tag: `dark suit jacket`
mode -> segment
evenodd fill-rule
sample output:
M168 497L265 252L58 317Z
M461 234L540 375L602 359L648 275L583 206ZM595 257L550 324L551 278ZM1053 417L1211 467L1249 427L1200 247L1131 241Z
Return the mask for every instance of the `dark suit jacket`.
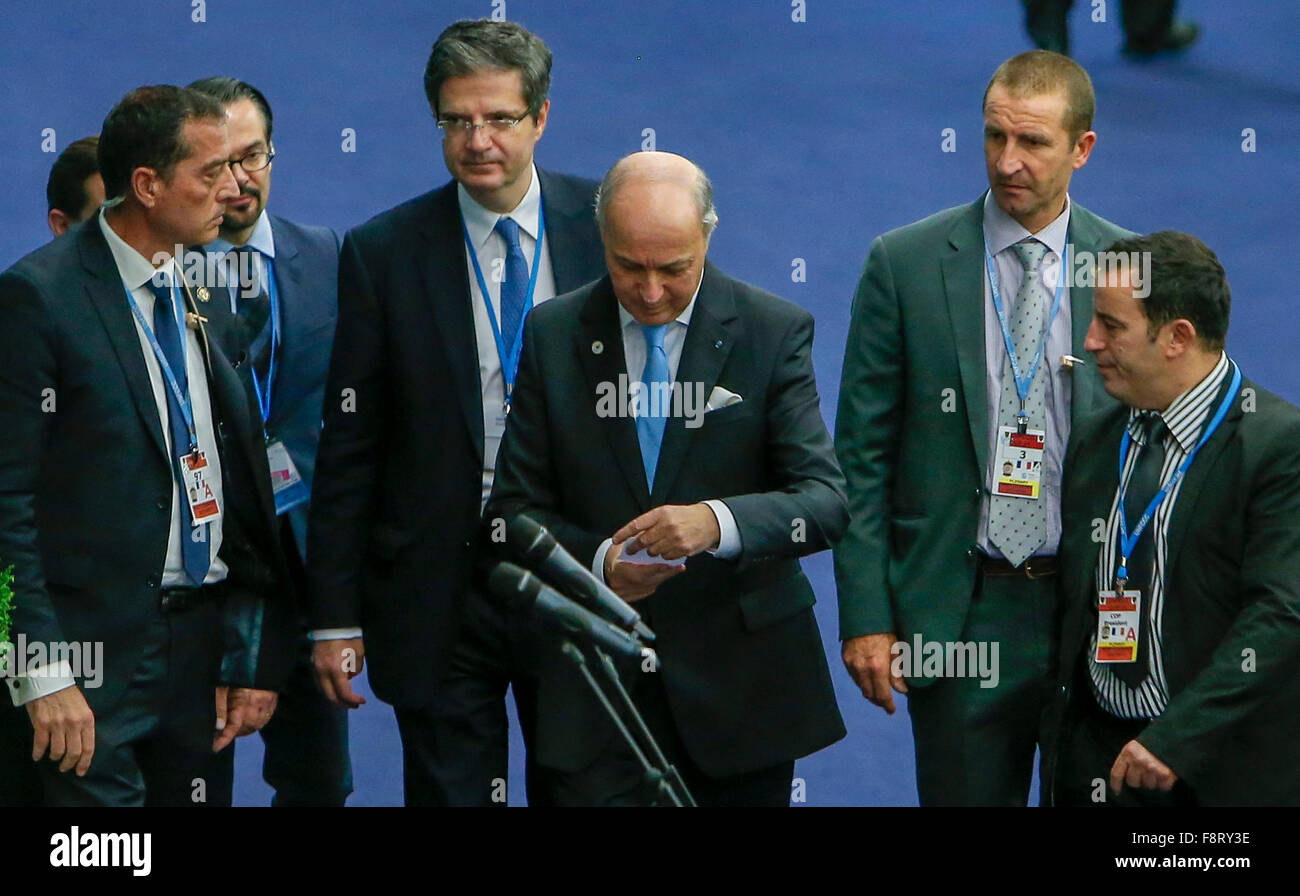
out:
M875 239L854 299L842 376L836 430L836 449L847 480L852 522L835 552L842 638L891 631L905 640L920 632L929 641L959 641L973 592L977 562L976 542L988 460L988 434L984 315L983 197L972 204L949 209ZM1098 251L1127 233L1072 202L1068 240L1075 250ZM1093 366L1073 369L1071 423L1106 399ZM1072 354L1086 356L1082 346L1092 314L1092 289L1074 286L1071 291Z
M1143 730L1137 740L1191 786L1198 801L1206 805L1300 805L1300 566L1300 410L1247 380L1240 396L1210 441L1201 449L1184 480L1170 521L1163 624L1163 659L1170 697L1166 711ZM1129 408L1119 406L1080 425L1069 455L1071 463L1065 483L1062 588L1063 622L1056 697L1049 711L1055 736L1047 746L1043 781L1052 782L1056 768L1056 747L1068 702L1076 698L1074 674L1096 627L1095 573L1099 546L1093 539L1094 521L1107 519L1118 483L1118 449Z
M325 424L317 460L308 538L312 628L363 627L372 686L380 698L397 705L421 705L427 702L456 637L461 601L471 580L480 515L483 463L482 403L469 281L455 181L394 208L351 231L344 240L339 273L339 322L326 389ZM548 244L557 292L569 291L603 273L603 254L592 211L596 182L539 170Z
M147 623L158 613L158 592L168 537L174 480L143 354L120 276L95 217L69 234L25 257L0 276L0 472L0 560L15 567L13 629L33 641L104 641L103 686L85 690L85 697L97 716L109 711L123 693L146 648ZM289 673L289 628L283 600L273 600L284 582L265 455L241 377L202 327L198 335L205 352L211 401L222 464L225 507L221 556L229 567L224 675L227 683L277 689Z
M705 270L676 376L681 384L702 383L705 397L718 385L743 397L742 403L708 413L696 429L680 416L668 420L652 493L648 492L634 422L629 416L600 416L596 389L627 373L617 302L608 277L543 306L529 316L514 406L508 419L486 518L527 513L546 525L575 557L589 566L600 543L633 518L656 506L722 498L735 517L743 548L738 560L726 561L702 554L639 606L656 632L665 690L678 728L692 759L708 774L728 775L770 766L823 748L844 735L814 614L814 594L797 558L830 547L848 524L842 480L820 412L811 358L813 318L799 307L720 273L710 262ZM613 732L572 676L546 674L539 693L539 761L570 771L588 764Z
M267 432L282 440L306 486L311 489L320 437L324 388L337 317L339 238L330 228L300 225L275 215L269 215L276 252L273 266L280 305L281 341ZM222 347L228 357L238 358L256 334L248 333L240 320L231 314L229 302L213 302L205 313L213 322L221 321L221 330L231 336ZM287 512L298 551L305 557L308 505L301 505Z

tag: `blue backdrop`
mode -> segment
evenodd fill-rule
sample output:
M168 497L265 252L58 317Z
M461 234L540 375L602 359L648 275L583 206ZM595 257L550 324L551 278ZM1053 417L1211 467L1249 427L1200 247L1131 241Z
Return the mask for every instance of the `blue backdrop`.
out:
M497 0L268 2L260 0L128 0L92 5L81 0L47 0L7 8L0 27L5 72L0 149L12 175L8 200L0 205L0 265L7 265L47 239L43 188L56 151L95 131L111 105L134 86L232 74L262 88L274 108L276 159L271 208L286 217L343 230L447 179L420 77L433 38L452 20L503 12L541 35L555 54L550 123L537 157L547 167L598 177L620 156L652 144L696 159L714 180L720 223L709 254L723 269L810 308L819 322L815 359L826 419L832 426L850 301L871 237L940 209L973 200L985 186L979 98L997 63L1027 48L1018 0L806 0L657 0ZM1293 358L1297 318L1286 282L1300 172L1300 79L1295 58L1300 6L1257 0L1183 2L1180 12L1203 23L1203 40L1181 59L1135 65L1121 59L1118 2L1079 3L1072 18L1074 51L1096 85L1098 142L1088 166L1074 175L1071 194L1107 218L1138 231L1174 228L1198 234L1220 255L1235 289L1229 350L1248 374L1294 402L1300 400L1300 376ZM904 709L891 718L862 699L839 665L831 559L825 554L805 561L819 596L819 612L849 738L797 765L807 804L915 805L910 730ZM374 698L352 717L356 805L401 803L400 749L391 712ZM239 742L238 802L265 803L270 794L259 778L261 743L255 736ZM511 803L522 802L522 777L512 774ZM955 132L955 151L943 152L944 131ZM798 259L807 267L804 283L791 279Z

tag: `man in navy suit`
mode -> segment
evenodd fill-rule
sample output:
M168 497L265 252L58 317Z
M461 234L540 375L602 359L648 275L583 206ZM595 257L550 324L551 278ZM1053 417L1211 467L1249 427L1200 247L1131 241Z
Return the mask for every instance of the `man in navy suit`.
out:
M512 684L526 741L531 740L533 705L527 634L518 620L507 620L474 586L482 505L490 490L522 334L522 317L530 306L601 276L602 251L592 212L596 182L538 170L532 154L546 127L551 53L539 38L511 22L467 21L452 24L435 42L425 71L426 92L453 181L383 213L350 232L344 240L339 275L339 326L325 394L325 424L312 496L308 543L308 577L317 673L326 694L345 707L361 705L349 681L371 659L371 684L380 698L394 705L403 743L407 805L504 805L507 761L504 693Z
M212 76L189 85L219 101L226 112L239 196L228 205L218 239L206 246L216 272L226 277L230 303L214 302L207 316L222 321L233 342L228 347L233 358L243 353L251 366L255 401L262 416L276 507L288 567L300 595L306 591L304 565L308 502L320 437L323 394L337 311L338 237L328 228L302 226L267 212L273 158L272 111L264 95L254 86L232 78ZM266 747L263 776L275 790L274 806L342 806L352 789L346 711L327 700L316 685L311 665L311 644L304 629L293 674L280 698L275 722L261 731ZM233 768L233 750L221 754L223 786L228 786Z
M169 85L135 89L114 108L103 124L98 156L109 201L97 215L0 274L0 488L0 559L14 567L13 632L31 644L80 646L71 660L41 664L9 682L13 697L30 715L44 803L51 805L213 805L222 795L194 783L210 766L212 752L266 724L288 670L287 578L277 542L270 479L242 366L225 358L221 335L204 320L206 288L192 288L173 249L214 239L227 203L238 195L225 119L218 104L201 94ZM101 650L103 664L87 669L85 652Z

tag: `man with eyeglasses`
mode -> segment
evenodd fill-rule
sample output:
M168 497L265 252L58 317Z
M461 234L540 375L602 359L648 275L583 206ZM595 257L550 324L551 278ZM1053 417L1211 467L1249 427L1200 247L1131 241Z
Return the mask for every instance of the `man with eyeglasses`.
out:
M508 619L474 586L481 512L490 490L516 369L524 316L531 306L602 276L603 254L592 211L596 182L537 169L532 154L547 125L551 53L540 39L512 22L458 21L438 36L423 78L452 182L396 207L351 231L344 240L339 276L339 331L326 390L324 429L312 498L308 543L308 573L317 675L327 695L344 707L363 703L349 683L369 658L374 693L394 706L403 744L406 805L504 805L507 764L506 687L512 684L526 742L532 740L534 689L522 620ZM534 804L540 791L530 759L529 792Z
M212 271L225 287L206 309L217 332L228 334L227 354L237 362L249 365L261 417L282 543L297 595L306 593L304 565L308 502L320 436L324 387L337 313L337 273L339 238L328 228L301 225L267 212L273 164L272 111L263 93L246 82L227 77L209 77L189 85L221 103L227 117L238 197L228 204L218 238L206 246ZM315 685L305 619L294 672L280 696L274 722L261 731L265 745L263 777L274 790L273 806L342 806L352 789L346 712L328 701ZM234 750L218 754L217 787L224 791L232 787Z

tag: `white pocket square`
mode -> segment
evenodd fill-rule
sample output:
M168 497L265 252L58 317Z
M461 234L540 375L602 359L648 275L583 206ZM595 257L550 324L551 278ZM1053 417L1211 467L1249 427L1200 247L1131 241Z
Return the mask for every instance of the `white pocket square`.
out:
M705 413L738 404L742 402L743 398L739 395L721 387L715 386L708 398L705 409Z

